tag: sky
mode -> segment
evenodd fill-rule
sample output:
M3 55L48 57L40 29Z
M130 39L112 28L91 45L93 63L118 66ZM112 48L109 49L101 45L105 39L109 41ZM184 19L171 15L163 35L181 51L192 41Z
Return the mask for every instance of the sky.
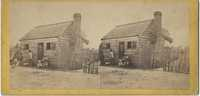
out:
M80 2L82 1L77 2L60 0L50 1L49 2L45 1L41 1L37 0L33 1L15 0L11 0L9 7L9 19L10 45L13 46L28 32L36 26L40 25L51 24L60 22L73 20L73 14L79 12L82 16L82 29L87 39L91 42L86 47L93 48L98 48L101 41L100 39L118 25L140 21L154 18L153 17L153 11L162 11L162 26L169 31L174 41L171 45L176 46L185 46L189 45L189 7L188 3L183 0L180 2L158 2L160 3L145 2L149 0L143 0L130 2L105 2L107 1L101 2ZM172 1L170 0L164 0L167 1Z

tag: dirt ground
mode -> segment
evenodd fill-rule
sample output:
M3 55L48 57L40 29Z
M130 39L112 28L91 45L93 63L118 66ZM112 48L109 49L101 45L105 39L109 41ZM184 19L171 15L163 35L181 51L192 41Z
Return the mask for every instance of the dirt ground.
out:
M167 72L163 72L162 69L147 70L137 69L129 69L113 67L104 66L100 66L99 69L99 74L87 74L82 72L82 70L65 71L47 70L43 70L34 68L26 67L20 67L18 66L10 70L11 75L10 76L10 85L12 89L19 88L46 88L50 89L67 88L159 88L163 89L174 88L188 88L189 86L189 74L177 73Z

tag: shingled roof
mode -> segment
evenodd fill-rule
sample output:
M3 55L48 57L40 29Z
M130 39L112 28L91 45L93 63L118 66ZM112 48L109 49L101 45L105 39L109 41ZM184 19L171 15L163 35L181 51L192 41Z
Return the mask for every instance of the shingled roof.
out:
M131 37L137 36L141 33L145 31L153 21L153 19L148 19L150 20L138 21L140 22L131 23L120 25L117 26L102 38L102 40L109 39L114 39L118 38ZM163 28L162 29L161 36L166 40L170 42L172 42L172 38L170 36L169 38L169 34L168 30L167 30Z
M112 30L101 39L108 39L119 38L128 37L132 37L136 36L140 33L145 31L148 26L149 26L152 21L152 19L148 20L146 20L133 23L125 24L116 26L113 30Z
M21 40L26 40L35 39L50 38L56 37L60 35L64 32L65 32L65 31L72 23L72 21L65 21L67 22L54 23L56 24L41 25L36 27L25 35Z

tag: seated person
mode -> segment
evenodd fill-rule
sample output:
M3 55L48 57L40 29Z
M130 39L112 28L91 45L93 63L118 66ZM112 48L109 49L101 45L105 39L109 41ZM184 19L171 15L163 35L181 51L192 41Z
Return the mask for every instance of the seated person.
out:
M46 56L44 56L42 60L43 65L44 67L48 67L49 65L48 61L48 57Z
M38 66L38 68L43 67L48 67L49 65L47 56L44 56L42 60L38 60L37 68Z
M125 66L128 66L129 64L129 58L126 54L123 58L123 62Z
M43 66L43 65L41 61L42 60L38 60L37 67L40 68Z
M129 64L129 57L127 55L123 56L123 57L119 59L118 64L118 66L128 66Z

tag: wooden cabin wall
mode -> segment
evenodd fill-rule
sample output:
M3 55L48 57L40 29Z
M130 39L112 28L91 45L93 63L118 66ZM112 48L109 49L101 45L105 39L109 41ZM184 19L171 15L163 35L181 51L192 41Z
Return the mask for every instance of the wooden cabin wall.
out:
M155 45L151 43L149 39L144 37L134 37L113 39L102 40L102 43L110 43L110 46L112 50L113 50L116 57L116 61L118 59L119 43L120 42L125 42L125 54L129 56L131 60L131 63L134 67L139 68L153 68L153 63L156 63L152 60L156 59L156 61L162 62L162 60L164 60L163 56L164 44L165 40L163 38L159 38ZM127 49L127 42L130 41L136 41L137 43L137 49L135 50ZM161 64L158 64L157 67L161 66Z
M159 38L158 42L155 45L151 43L149 39L142 37L133 37L131 38L127 38L111 39L103 40L102 43L110 43L110 46L112 50L113 50L116 57L116 61L118 59L119 43L120 42L125 42L125 54L129 56L131 61L131 65L132 63L133 67L140 68L153 68L153 63L155 63L155 61L154 58L157 61L162 62L163 58L164 59L162 55L163 55L163 53L162 51L164 47L164 42L165 42L163 38ZM137 43L137 49L135 50L127 49L127 42L130 41L136 41ZM160 64L155 65L158 67L162 65ZM156 62L157 63L159 62Z
M135 41L137 42L137 47L139 43L138 42L138 37L127 37L125 38L110 39L102 40L102 43L110 43L110 46L111 48L114 52L115 57L115 61L117 61L119 58L119 44L120 42L124 42L125 44L125 54L128 55L131 61L131 64L134 66L137 62L138 64L138 50L137 52L138 48L134 49L127 49L127 45L128 41L132 41L130 42Z
M165 40L161 37L158 37L157 43L156 43L154 51L154 56L156 60L157 61L159 61L155 63L156 67L162 67L162 63L163 63L165 58L163 58L165 54L164 53Z
M165 40L161 37L158 37L156 42L152 44L150 40L146 37L148 37L148 35L144 35L146 36L140 37L139 43L140 41L139 45L140 44L138 51L140 55L139 58L139 64L138 62L139 66L137 67L144 68L154 68L161 67L162 65L162 61L166 58L162 58L165 57L162 55L164 55L163 53Z
M153 64L154 66L156 62L156 65L156 66L160 64L157 64L157 63L161 62L161 60L163 56L162 57L162 52L164 45L165 40L156 32L158 27L156 25L154 21L146 28L146 30L142 33L141 33L139 37L140 37L139 43L140 42L139 54L140 54L139 58L139 62L140 62L138 67L147 68L153 68ZM157 36L158 34L158 38Z
M119 45L119 42L123 41L121 42L125 42L125 55L128 55L130 60L130 62L133 68L134 67L137 65L138 61L138 47L140 44L139 45L139 40L137 36L135 37L120 38L118 41L118 43ZM131 42L135 41L136 43L136 49L128 49L127 47L129 40Z
M39 39L29 40L25 40L21 41L22 45L22 46L26 44L29 44L29 48L32 52L33 56L33 63L36 64L37 64L38 60L38 56L37 58L38 52L38 43L43 43L44 45L43 49L44 47L44 56L47 56L48 57L50 62L48 63L51 65L56 65L57 63L57 57L56 50L46 50L46 44L50 42L58 43L57 42L57 38L45 38L43 39Z
M81 50L75 52L75 48L78 46L74 45L76 43L70 43L72 34L71 32L65 32L60 36L59 37L59 41L58 43L59 47L58 51L59 57L58 55L59 61L59 67L64 69L71 70L76 69L80 69L82 64L82 62L79 62L81 58L82 57L80 57L82 53L81 54Z
M60 36L58 42L58 48L59 46L58 51L58 58L59 62L58 60L59 65L58 63L58 68L65 69L70 69L71 67L70 61L72 53L69 52L72 52L70 48L69 41L68 43L69 39L68 37L67 39L67 36L62 35L64 36Z
M151 63L152 51L152 46L148 39L142 38L139 39L138 51L139 53L138 52L139 56L138 54L138 60L139 60L136 66L138 68L150 68L151 67Z

